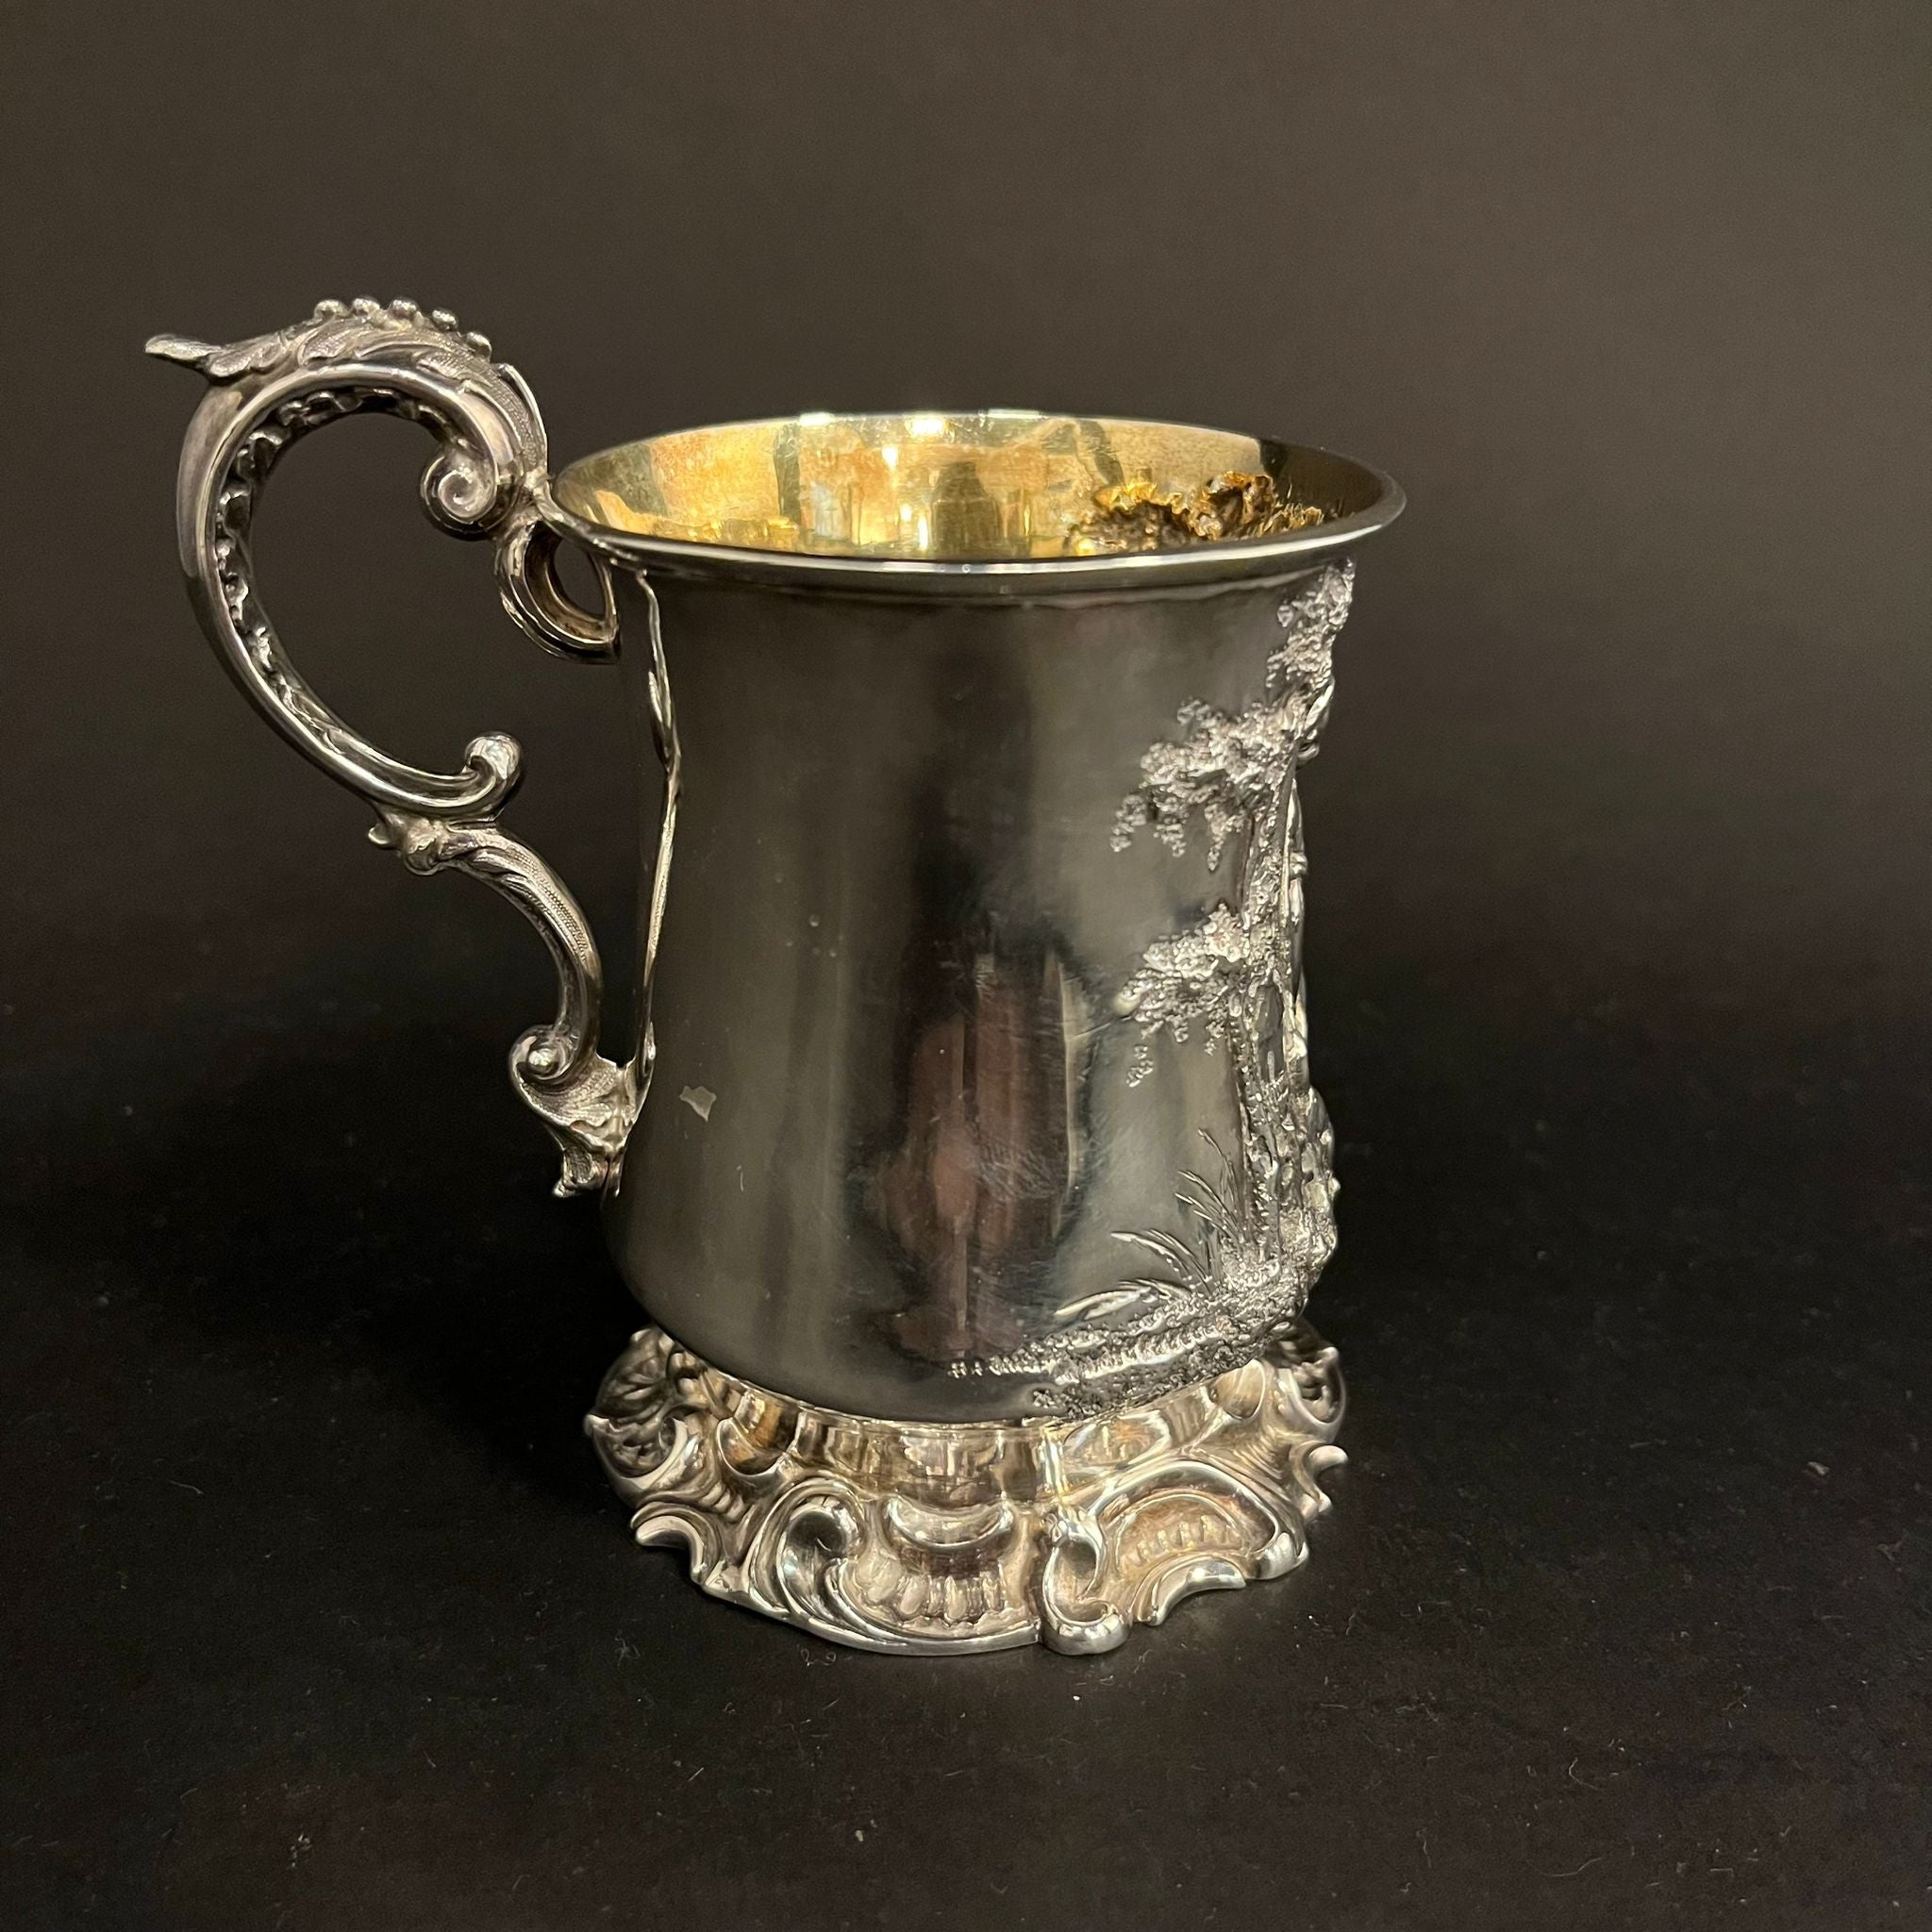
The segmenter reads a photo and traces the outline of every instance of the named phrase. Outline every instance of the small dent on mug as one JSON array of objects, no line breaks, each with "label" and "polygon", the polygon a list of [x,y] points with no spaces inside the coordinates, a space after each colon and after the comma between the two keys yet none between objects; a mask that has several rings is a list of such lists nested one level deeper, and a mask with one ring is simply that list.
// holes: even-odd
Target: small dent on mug
[{"label": "small dent on mug", "polygon": [[708,1121],[718,1096],[707,1087],[687,1085],[682,1089],[679,1099],[695,1112],[701,1120]]}]

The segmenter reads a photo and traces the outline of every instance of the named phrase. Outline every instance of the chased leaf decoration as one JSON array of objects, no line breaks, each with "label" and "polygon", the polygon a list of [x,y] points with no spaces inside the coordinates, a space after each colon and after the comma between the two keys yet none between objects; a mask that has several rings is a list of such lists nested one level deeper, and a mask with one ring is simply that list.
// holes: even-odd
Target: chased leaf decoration
[{"label": "chased leaf decoration", "polygon": [[1182,1050],[1226,1055],[1234,1089],[1240,1144],[1226,1151],[1208,1139],[1207,1171],[1184,1170],[1174,1187],[1181,1229],[1122,1229],[1115,1238],[1159,1267],[1129,1284],[1129,1298],[1091,1297],[1059,1325],[968,1372],[1046,1378],[1033,1399],[1042,1414],[1082,1415],[1224,1372],[1245,1360],[1298,1316],[1335,1243],[1332,1129],[1308,1075],[1301,956],[1305,864],[1295,768],[1314,754],[1332,696],[1332,644],[1350,609],[1352,563],[1322,567],[1281,599],[1260,695],[1234,715],[1194,701],[1178,711],[1175,734],[1142,757],[1142,782],[1122,802],[1111,842],[1123,852],[1145,830],[1179,857],[1199,826],[1210,872],[1232,855],[1232,891],[1186,929],[1154,940],[1115,1003],[1139,1032],[1129,1083],[1147,1077],[1161,1035]]}]

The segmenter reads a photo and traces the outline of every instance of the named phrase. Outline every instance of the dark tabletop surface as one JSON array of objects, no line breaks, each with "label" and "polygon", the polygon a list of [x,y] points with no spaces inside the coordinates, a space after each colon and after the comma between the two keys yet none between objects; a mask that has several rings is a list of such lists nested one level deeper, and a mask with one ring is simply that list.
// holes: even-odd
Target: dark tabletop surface
[{"label": "dark tabletop surface", "polygon": [[[375,7],[12,10],[1,134],[8,237],[3,1058],[0,1924],[35,1927],[1123,1926],[1867,1928],[1928,1924],[1928,1078],[1926,13],[1914,6],[1178,9]],[[416,880],[363,844],[361,812],[257,726],[198,643],[174,573],[167,499],[193,383],[137,355],[157,327],[232,339],[358,292],[450,302],[533,378],[562,456],[655,427],[801,408],[996,399],[1244,425],[1360,451],[1408,485],[1411,515],[1366,553],[1326,747],[1307,776],[1314,1067],[1339,1124],[1344,1241],[1312,1310],[1350,1372],[1349,1463],[1297,1576],[1193,1602],[1109,1657],[896,1661],[843,1653],[713,1603],[627,1540],[577,1420],[636,1318],[584,1206],[549,1200],[550,1149],[505,1088],[502,1053],[548,999],[543,959],[515,918],[471,885]],[[534,774],[515,822],[577,885],[626,978],[634,823],[613,680],[538,660],[497,617],[482,558],[431,537],[407,506],[422,446],[390,423],[317,441],[291,464],[260,533],[263,573],[295,658],[362,729],[430,763],[484,727],[516,730]]]}]

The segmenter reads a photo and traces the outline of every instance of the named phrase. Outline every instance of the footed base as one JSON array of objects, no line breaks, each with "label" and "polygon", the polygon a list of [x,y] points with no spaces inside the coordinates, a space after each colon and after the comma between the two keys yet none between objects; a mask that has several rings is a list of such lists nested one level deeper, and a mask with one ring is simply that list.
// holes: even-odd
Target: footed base
[{"label": "footed base", "polygon": [[713,1594],[849,1645],[883,1652],[934,1655],[983,1651],[1040,1641],[1065,1653],[1095,1653],[1118,1646],[1135,1622],[1157,1624],[1187,1594],[1279,1575],[1305,1560],[1307,1524],[1328,1507],[1317,1476],[1346,1458],[1334,1442],[1344,1403],[1335,1352],[1301,1322],[1246,1366],[1141,1407],[1075,1423],[899,1424],[828,1411],[760,1389],[707,1365],[654,1326],[641,1331],[608,1374],[586,1426],[616,1488],[631,1506],[638,1542],[686,1544],[694,1580]]}]

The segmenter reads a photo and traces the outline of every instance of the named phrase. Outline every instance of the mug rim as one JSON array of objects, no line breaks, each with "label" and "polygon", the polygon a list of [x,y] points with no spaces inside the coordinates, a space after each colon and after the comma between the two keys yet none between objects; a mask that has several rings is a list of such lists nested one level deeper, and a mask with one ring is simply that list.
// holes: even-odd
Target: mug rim
[{"label": "mug rim", "polygon": [[[1152,591],[1294,575],[1341,556],[1402,515],[1407,494],[1389,474],[1364,460],[1317,445],[1154,418],[1079,416],[1030,409],[815,411],[698,425],[633,438],[587,453],[560,468],[552,480],[545,516],[566,534],[620,566],[670,575],[922,597],[1033,598],[1134,590]],[[944,419],[1065,420],[1212,438],[1236,438],[1256,446],[1269,475],[1309,463],[1338,467],[1370,491],[1365,507],[1298,530],[1276,535],[1194,542],[1172,548],[1081,555],[970,559],[774,548],[691,539],[621,527],[558,500],[593,465],[674,438],[800,425],[827,426],[924,415]]]}]

